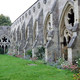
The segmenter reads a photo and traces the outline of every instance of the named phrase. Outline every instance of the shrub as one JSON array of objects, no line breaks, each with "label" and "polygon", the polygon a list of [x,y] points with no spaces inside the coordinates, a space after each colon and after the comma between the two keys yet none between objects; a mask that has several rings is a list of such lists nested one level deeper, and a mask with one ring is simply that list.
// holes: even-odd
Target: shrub
[{"label": "shrub", "polygon": [[64,61],[64,59],[63,58],[59,58],[57,62],[60,66]]},{"label": "shrub", "polygon": [[79,73],[73,75],[73,79],[76,80],[80,80],[80,71],[79,69]]},{"label": "shrub", "polygon": [[43,47],[38,47],[37,50],[37,52],[35,53],[38,58],[39,59],[43,59],[44,58],[45,48]]},{"label": "shrub", "polygon": [[77,65],[78,65],[79,69],[80,67],[80,58],[75,60]]},{"label": "shrub", "polygon": [[8,47],[5,51],[5,53],[8,53]]},{"label": "shrub", "polygon": [[78,68],[77,69],[78,73],[74,74],[73,77],[74,80],[80,80],[80,58],[75,60]]},{"label": "shrub", "polygon": [[28,55],[31,57],[32,57],[32,50],[29,50],[25,53]]},{"label": "shrub", "polygon": [[[63,58],[59,58],[55,63],[53,60],[49,60],[47,64],[48,64],[55,67],[59,69],[63,69],[62,68],[61,64],[65,61],[64,60]],[[46,64],[46,63],[45,62],[45,64]]]},{"label": "shrub", "polygon": [[77,71],[78,73],[78,66],[76,65],[71,64],[67,61],[66,61],[61,64],[61,65],[63,69],[66,69],[71,70],[71,71],[76,73]]}]

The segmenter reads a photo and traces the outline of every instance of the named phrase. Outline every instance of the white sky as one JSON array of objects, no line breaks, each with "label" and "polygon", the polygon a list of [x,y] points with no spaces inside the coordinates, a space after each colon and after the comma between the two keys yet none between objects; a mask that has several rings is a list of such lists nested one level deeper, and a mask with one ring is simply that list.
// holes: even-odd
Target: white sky
[{"label": "white sky", "polygon": [[18,18],[16,17],[18,17],[25,11],[33,4],[38,0],[0,0],[0,14],[4,14],[5,16],[9,16],[12,22]]}]

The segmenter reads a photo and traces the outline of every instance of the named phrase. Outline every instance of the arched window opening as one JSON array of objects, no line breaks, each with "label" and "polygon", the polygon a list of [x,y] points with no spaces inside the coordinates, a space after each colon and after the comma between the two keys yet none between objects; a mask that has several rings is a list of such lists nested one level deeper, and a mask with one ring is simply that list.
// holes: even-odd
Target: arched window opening
[{"label": "arched window opening", "polygon": [[0,44],[0,54],[4,54],[4,46],[1,46]]},{"label": "arched window opening", "polygon": [[48,42],[49,38],[48,34],[51,29],[50,16],[51,15],[48,15],[45,22],[44,35],[45,35],[44,38],[45,42],[44,40],[45,44]]},{"label": "arched window opening", "polygon": [[0,40],[3,40],[1,41],[2,45],[0,45],[0,54],[6,54],[8,51],[8,47],[10,46],[8,46],[10,42],[9,38],[5,35],[6,36],[3,36]]},{"label": "arched window opening", "polygon": [[73,27],[74,25],[74,13],[72,8],[70,11],[70,13],[68,13],[68,17],[69,19],[68,18],[68,23],[72,25]]},{"label": "arched window opening", "polygon": [[8,48],[6,44],[5,49],[7,49]]},{"label": "arched window opening", "polygon": [[[75,20],[75,16],[73,15],[75,15],[74,10],[74,4],[73,3],[68,1],[65,5],[62,12],[59,26],[60,34],[61,50],[61,56],[66,60],[68,60],[69,59],[68,54],[69,56],[69,52],[68,49],[69,51],[68,46],[69,44],[73,35],[73,34],[72,30],[71,30],[74,25]],[[72,57],[71,54],[70,56]],[[71,51],[71,53],[72,53],[72,52]]]},{"label": "arched window opening", "polygon": [[69,37],[68,35],[68,45],[71,39],[70,35]]},{"label": "arched window opening", "polygon": [[67,46],[67,42],[65,36],[64,38],[64,42],[63,43],[64,47]]}]

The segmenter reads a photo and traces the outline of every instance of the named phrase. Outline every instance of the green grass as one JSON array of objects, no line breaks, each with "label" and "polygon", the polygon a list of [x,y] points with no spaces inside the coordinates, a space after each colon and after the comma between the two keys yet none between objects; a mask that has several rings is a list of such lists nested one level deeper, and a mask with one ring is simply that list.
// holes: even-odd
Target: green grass
[{"label": "green grass", "polygon": [[[69,71],[65,70],[57,69],[48,65],[41,64],[43,63],[39,61],[34,62],[25,60],[18,58],[7,55],[0,55],[0,80],[73,80],[73,73],[72,73]],[[35,65],[28,65],[30,64],[37,64]]]}]

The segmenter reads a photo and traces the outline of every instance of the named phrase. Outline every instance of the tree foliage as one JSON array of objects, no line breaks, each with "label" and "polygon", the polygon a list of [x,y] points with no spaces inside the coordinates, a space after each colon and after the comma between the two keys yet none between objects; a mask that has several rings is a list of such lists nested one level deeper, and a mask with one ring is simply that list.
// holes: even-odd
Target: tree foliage
[{"label": "tree foliage", "polygon": [[2,13],[0,16],[0,26],[11,26],[11,21],[9,17],[8,16],[4,16]]}]

